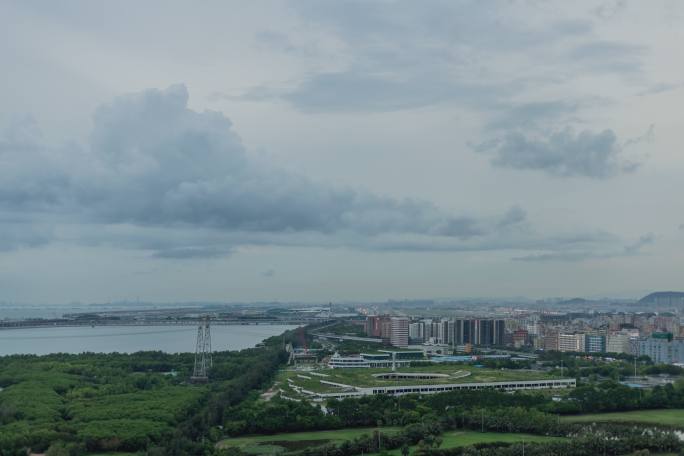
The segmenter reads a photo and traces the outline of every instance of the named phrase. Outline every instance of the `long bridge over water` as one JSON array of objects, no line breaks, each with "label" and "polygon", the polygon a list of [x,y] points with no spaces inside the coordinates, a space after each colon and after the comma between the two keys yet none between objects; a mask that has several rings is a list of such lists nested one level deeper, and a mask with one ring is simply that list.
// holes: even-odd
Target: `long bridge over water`
[{"label": "long bridge over water", "polygon": [[[73,327],[118,326],[195,326],[199,323],[200,319],[187,318],[179,319],[166,319],[145,318],[141,319],[97,319],[93,320],[81,319],[39,319],[17,320],[0,320],[0,330],[7,329],[34,328]],[[299,326],[328,321],[326,319],[310,317],[305,318],[261,319],[211,319],[211,325],[280,325]]]}]

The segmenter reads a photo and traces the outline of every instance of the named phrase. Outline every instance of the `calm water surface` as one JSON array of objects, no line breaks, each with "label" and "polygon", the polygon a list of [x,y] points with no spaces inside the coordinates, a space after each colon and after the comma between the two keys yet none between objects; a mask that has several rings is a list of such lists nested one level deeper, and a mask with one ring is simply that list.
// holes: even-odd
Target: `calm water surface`
[{"label": "calm water surface", "polygon": [[[170,353],[185,352],[194,352],[197,328],[193,326],[172,327],[118,327],[109,326],[105,327],[71,327],[28,329],[14,329],[0,330],[0,356],[12,354],[35,354],[97,352],[116,352],[129,353],[145,350],[159,350]],[[252,347],[266,338],[280,334],[296,326],[276,325],[256,325],[222,326],[211,326],[212,346],[213,351],[236,350]]]}]

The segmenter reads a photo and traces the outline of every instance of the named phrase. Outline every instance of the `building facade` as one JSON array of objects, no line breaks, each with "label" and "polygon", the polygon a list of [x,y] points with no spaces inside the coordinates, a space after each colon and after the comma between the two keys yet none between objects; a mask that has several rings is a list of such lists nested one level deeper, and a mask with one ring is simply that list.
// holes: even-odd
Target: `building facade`
[{"label": "building facade", "polygon": [[571,334],[559,333],[558,336],[558,351],[565,352],[585,352],[585,334]]},{"label": "building facade", "polygon": [[654,363],[659,364],[684,364],[684,338],[673,338],[669,332],[666,336],[656,333],[650,337],[639,339],[638,344],[638,352],[639,356],[649,356]]},{"label": "building facade", "polygon": [[391,317],[391,323],[390,344],[396,347],[407,347],[409,344],[409,319],[405,317]]},{"label": "building facade", "polygon": [[604,335],[592,334],[588,334],[585,336],[584,351],[590,353],[604,353],[606,350],[606,338]]}]

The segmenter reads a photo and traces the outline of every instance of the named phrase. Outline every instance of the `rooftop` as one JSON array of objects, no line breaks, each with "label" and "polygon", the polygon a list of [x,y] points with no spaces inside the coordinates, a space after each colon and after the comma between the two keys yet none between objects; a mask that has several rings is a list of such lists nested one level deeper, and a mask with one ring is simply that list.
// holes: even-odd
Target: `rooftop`
[{"label": "rooftop", "polygon": [[509,381],[540,380],[559,378],[545,372],[522,370],[500,370],[480,368],[474,366],[460,365],[431,365],[416,367],[406,367],[394,372],[387,368],[341,369],[331,369],[321,370],[328,376],[324,379],[318,378],[307,379],[298,377],[296,372],[282,371],[281,378],[285,383],[289,379],[295,385],[314,392],[337,392],[344,386],[334,386],[329,383],[359,387],[396,386],[446,384]]}]

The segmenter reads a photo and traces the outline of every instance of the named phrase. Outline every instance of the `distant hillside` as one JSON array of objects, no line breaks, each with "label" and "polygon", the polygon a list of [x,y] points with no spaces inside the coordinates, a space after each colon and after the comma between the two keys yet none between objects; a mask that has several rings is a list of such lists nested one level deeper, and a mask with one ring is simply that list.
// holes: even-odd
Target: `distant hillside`
[{"label": "distant hillside", "polygon": [[577,297],[559,302],[560,305],[584,305],[592,302],[592,301],[582,298]]},{"label": "distant hillside", "polygon": [[684,292],[668,291],[661,291],[649,294],[639,300],[640,303],[651,304],[671,305],[680,304],[684,304]]}]

